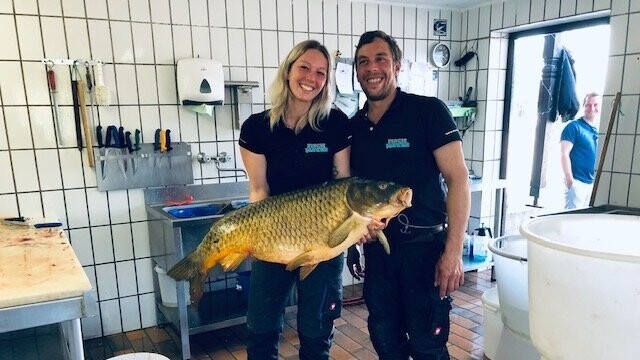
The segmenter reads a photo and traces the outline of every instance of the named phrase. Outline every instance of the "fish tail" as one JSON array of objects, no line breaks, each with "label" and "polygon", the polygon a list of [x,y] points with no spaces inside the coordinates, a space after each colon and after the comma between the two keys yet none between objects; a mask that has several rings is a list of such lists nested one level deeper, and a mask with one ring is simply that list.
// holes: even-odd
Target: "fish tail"
[{"label": "fish tail", "polygon": [[192,302],[197,304],[203,295],[205,281],[208,275],[210,268],[205,266],[205,259],[201,254],[201,252],[196,249],[173,266],[167,273],[171,277],[176,280],[188,280],[190,284],[190,294]]}]

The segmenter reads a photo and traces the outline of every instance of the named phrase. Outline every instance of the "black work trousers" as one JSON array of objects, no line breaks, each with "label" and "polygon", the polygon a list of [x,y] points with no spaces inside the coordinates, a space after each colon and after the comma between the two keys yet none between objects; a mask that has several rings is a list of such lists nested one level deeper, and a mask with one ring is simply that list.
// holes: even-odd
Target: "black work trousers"
[{"label": "black work trousers", "polygon": [[252,264],[247,322],[248,333],[247,352],[249,360],[259,360],[278,359],[278,347],[279,337],[283,330],[285,309],[293,284],[297,284],[298,294],[297,328],[300,341],[299,356],[301,360],[317,360],[328,359],[334,330],[333,321],[341,315],[342,301],[342,271],[345,257],[341,255],[333,259],[320,263],[305,280],[299,281],[299,271],[287,271],[285,265],[266,262],[258,260]]},{"label": "black work trousers", "polygon": [[390,236],[391,254],[387,255],[378,242],[365,244],[364,248],[366,271],[364,286],[364,298],[369,311],[368,326],[373,345],[381,360],[407,360],[410,356],[415,360],[450,360],[446,345],[450,327],[449,313],[451,309],[451,297],[440,299],[439,290],[434,284],[435,268],[443,250],[446,237],[446,230],[435,234],[423,235],[413,242],[394,241]]}]

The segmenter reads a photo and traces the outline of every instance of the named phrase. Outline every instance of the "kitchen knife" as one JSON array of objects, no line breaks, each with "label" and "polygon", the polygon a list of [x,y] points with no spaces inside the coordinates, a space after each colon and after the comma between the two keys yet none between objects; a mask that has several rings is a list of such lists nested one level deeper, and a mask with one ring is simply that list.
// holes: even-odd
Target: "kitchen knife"
[{"label": "kitchen knife", "polygon": [[166,143],[166,130],[162,129],[161,130],[159,135],[160,147],[160,151],[162,154],[159,160],[159,165],[161,168],[162,164],[162,161],[166,155],[164,154],[167,150]]},{"label": "kitchen knife", "polygon": [[138,129],[135,130],[135,135],[134,142],[135,140],[134,147],[137,152],[138,151],[142,148],[140,147],[141,135],[141,131]]},{"label": "kitchen knife", "polygon": [[[121,162],[119,158],[122,153],[123,146],[120,141],[120,137],[118,129],[115,125],[111,125],[107,127],[107,131],[105,143],[105,147],[107,148],[105,152],[105,157],[108,157],[108,154],[115,152],[116,161],[125,179],[127,177],[123,162]],[[105,176],[103,172],[103,180]]]},{"label": "kitchen knife", "polygon": [[82,139],[82,127],[80,118],[79,105],[77,84],[78,78],[78,74],[77,65],[75,61],[72,68],[71,81],[74,116],[76,134],[77,146],[79,151],[82,151],[83,146]]},{"label": "kitchen knife", "polygon": [[125,135],[125,143],[128,150],[130,156],[132,156],[131,160],[132,168],[132,175],[134,175],[135,176],[137,168],[136,160],[135,155],[131,155],[137,151],[133,146],[131,138],[131,132],[126,130]]},{"label": "kitchen knife", "polygon": [[[167,152],[171,151],[173,149],[171,145],[171,140],[170,136],[171,130],[169,129],[167,129],[165,133],[165,140]],[[172,169],[172,156],[171,154],[167,154],[168,158],[169,166],[170,169]]]},{"label": "kitchen knife", "polygon": [[39,219],[31,218],[20,216],[21,217],[7,218],[2,219],[2,223],[13,225],[33,227],[37,228],[58,227],[63,225],[60,221],[51,219]]},{"label": "kitchen knife", "polygon": [[87,90],[89,94],[89,102],[90,108],[89,106],[90,114],[90,125],[92,129],[95,123],[94,118],[94,110],[93,110],[95,102],[94,95],[94,90],[93,92],[94,85],[91,73],[91,67],[88,61],[85,61],[86,75],[86,84]]},{"label": "kitchen knife", "polygon": [[63,146],[60,125],[61,127],[61,123],[59,119],[58,101],[57,96],[58,90],[57,92],[56,77],[55,72],[53,68],[53,63],[47,65],[47,76],[53,107],[54,105],[54,126],[59,146]]},{"label": "kitchen knife", "polygon": [[101,175],[104,180],[105,175],[104,172],[104,168],[105,162],[104,157],[106,154],[106,150],[103,148],[105,147],[103,141],[102,128],[101,124],[96,127],[96,137],[98,144],[99,151],[101,160],[100,159]]},{"label": "kitchen knife", "polygon": [[154,135],[154,141],[153,146],[154,154],[153,167],[156,168],[157,164],[158,155],[154,153],[160,150],[160,139],[161,129],[156,129]]},{"label": "kitchen knife", "polygon": [[[119,143],[120,153],[123,155],[127,155],[125,134],[124,127],[120,125],[118,132]],[[126,172],[128,168],[128,162],[127,157],[123,157],[122,161],[123,163],[125,174],[125,179],[126,177]]]}]

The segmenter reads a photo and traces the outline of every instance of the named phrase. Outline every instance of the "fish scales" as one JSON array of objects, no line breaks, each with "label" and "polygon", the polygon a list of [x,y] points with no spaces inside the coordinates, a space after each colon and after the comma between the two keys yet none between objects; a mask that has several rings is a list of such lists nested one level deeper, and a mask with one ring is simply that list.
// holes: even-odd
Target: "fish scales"
[{"label": "fish scales", "polygon": [[[284,201],[273,203],[258,203],[246,212],[237,212],[218,221],[222,222],[218,228],[222,231],[212,231],[206,236],[204,241],[212,239],[219,249],[228,246],[240,247],[246,245],[256,258],[271,258],[273,253],[273,241],[278,238],[279,251],[298,251],[314,244],[325,244],[327,236],[350,216],[351,212],[344,201],[337,201],[334,192],[328,193],[319,193],[323,196],[316,196],[308,191],[295,193]],[[226,231],[225,222],[232,224],[241,224],[242,231]],[[347,183],[335,190],[335,193],[343,196]],[[310,221],[300,223],[300,219],[306,219]],[[319,199],[319,201],[312,201],[307,199]],[[307,206],[300,206],[306,203]]]},{"label": "fish scales", "polygon": [[192,301],[197,302],[202,295],[204,283],[210,269],[219,263],[225,271],[234,270],[248,255],[269,262],[286,264],[289,271],[301,266],[300,278],[304,279],[319,262],[328,260],[340,254],[357,241],[367,232],[366,226],[371,219],[391,218],[411,204],[411,189],[387,182],[377,182],[353,178],[347,178],[272,197],[251,204],[227,214],[213,224],[209,232],[198,247],[169,270],[168,274],[176,280],[189,280]]}]

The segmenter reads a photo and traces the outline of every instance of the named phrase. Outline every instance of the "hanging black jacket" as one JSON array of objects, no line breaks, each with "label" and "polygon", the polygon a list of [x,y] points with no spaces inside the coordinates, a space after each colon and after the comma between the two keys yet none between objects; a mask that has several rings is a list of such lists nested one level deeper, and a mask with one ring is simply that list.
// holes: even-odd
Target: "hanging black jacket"
[{"label": "hanging black jacket", "polygon": [[561,70],[559,74],[559,82],[557,85],[556,100],[557,98],[557,113],[562,117],[562,121],[565,122],[573,119],[581,107],[576,92],[576,74],[574,68],[573,69],[574,60],[566,49],[563,49],[561,56]]}]

